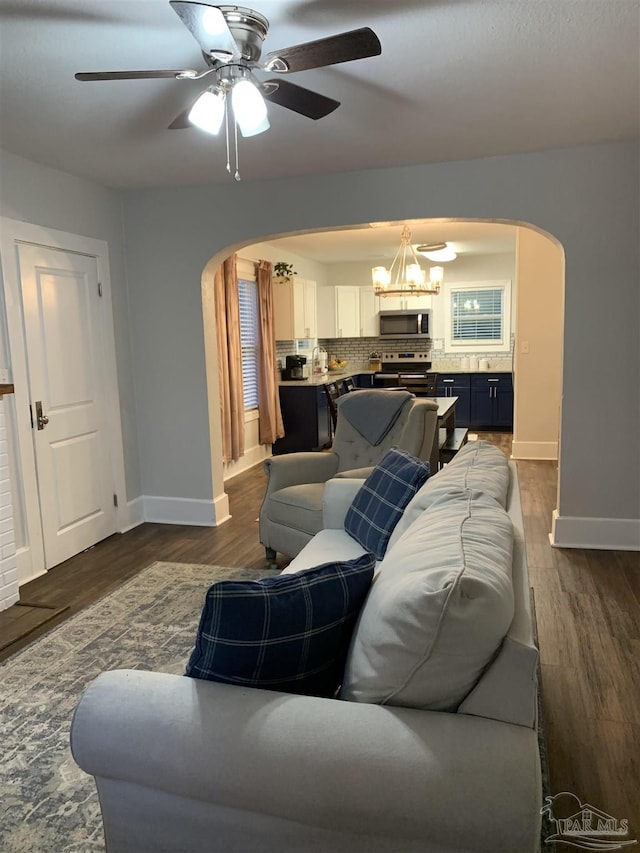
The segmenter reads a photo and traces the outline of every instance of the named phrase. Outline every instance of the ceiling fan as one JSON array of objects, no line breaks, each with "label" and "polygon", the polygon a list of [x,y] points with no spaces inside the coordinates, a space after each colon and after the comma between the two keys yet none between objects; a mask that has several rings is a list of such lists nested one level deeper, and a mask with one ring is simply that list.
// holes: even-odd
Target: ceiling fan
[{"label": "ceiling fan", "polygon": [[379,55],[382,49],[378,37],[368,26],[271,52],[262,58],[262,47],[270,24],[262,14],[247,7],[226,5],[216,6],[189,0],[170,0],[170,5],[200,46],[207,68],[201,71],[191,69],[169,70],[91,72],[75,73],[75,79],[86,82],[112,80],[173,78],[179,80],[198,80],[211,77],[209,85],[192,104],[174,119],[168,128],[179,129],[194,126],[217,135],[224,121],[226,131],[227,153],[227,171],[231,174],[229,132],[231,113],[235,146],[235,179],[240,180],[238,164],[238,127],[245,138],[269,129],[265,100],[315,120],[328,115],[339,106],[340,102],[279,77],[261,81],[255,72],[265,72],[283,75]]}]

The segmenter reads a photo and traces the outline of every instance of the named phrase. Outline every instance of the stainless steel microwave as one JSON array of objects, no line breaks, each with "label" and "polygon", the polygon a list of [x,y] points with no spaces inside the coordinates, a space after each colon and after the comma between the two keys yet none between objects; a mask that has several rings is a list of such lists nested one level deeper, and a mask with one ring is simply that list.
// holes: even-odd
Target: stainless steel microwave
[{"label": "stainless steel microwave", "polygon": [[379,331],[380,337],[394,338],[403,338],[417,336],[428,338],[431,333],[431,310],[422,311],[410,310],[397,310],[393,311],[379,311]]}]

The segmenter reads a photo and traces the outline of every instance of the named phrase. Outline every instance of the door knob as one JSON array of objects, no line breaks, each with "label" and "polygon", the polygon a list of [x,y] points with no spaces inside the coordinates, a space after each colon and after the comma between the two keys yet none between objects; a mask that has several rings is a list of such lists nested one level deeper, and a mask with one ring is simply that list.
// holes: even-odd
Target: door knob
[{"label": "door knob", "polygon": [[37,430],[43,430],[49,422],[48,416],[43,414],[42,407],[42,401],[36,401],[35,405],[36,407],[36,412]]}]

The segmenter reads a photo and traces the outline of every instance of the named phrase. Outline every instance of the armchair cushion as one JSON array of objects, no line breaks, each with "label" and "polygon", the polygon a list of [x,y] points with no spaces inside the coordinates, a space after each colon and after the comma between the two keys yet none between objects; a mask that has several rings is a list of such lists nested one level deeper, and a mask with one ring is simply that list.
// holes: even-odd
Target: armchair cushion
[{"label": "armchair cushion", "polygon": [[195,644],[186,669],[186,676],[245,686],[322,696],[333,696],[340,685],[347,651],[355,623],[370,586],[375,562],[371,555],[365,554],[356,559],[345,562],[331,562],[298,573],[268,577],[258,581],[225,581],[214,584],[208,589]]},{"label": "armchair cushion", "polygon": [[389,449],[367,478],[355,496],[345,518],[345,530],[364,548],[374,554],[379,561],[384,557],[389,539],[405,508],[421,486],[426,482],[430,471],[429,463],[425,463],[403,450],[395,447]]},{"label": "armchair cushion", "polygon": [[287,487],[274,492],[270,497],[269,518],[271,522],[293,527],[312,536],[322,528],[322,500],[325,483],[306,483]]}]

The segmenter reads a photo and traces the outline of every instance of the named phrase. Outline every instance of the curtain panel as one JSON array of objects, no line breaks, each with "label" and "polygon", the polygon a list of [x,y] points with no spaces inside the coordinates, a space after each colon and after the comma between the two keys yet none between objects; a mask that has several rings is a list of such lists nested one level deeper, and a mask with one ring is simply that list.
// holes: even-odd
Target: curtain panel
[{"label": "curtain panel", "polygon": [[224,462],[236,461],[244,454],[245,424],[240,327],[237,266],[237,255],[234,254],[225,260],[215,275],[214,282],[219,378],[221,419],[222,427],[222,453]]},{"label": "curtain panel", "polygon": [[263,445],[274,443],[276,439],[284,436],[284,430],[280,404],[277,369],[273,299],[272,263],[261,260],[258,264],[256,274],[258,299],[258,375],[259,443]]}]

